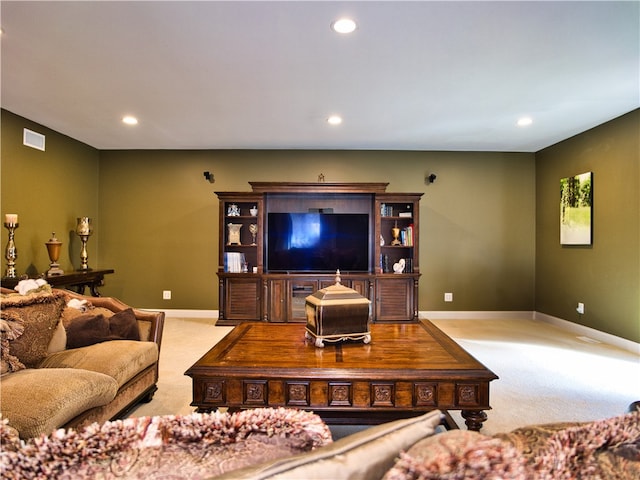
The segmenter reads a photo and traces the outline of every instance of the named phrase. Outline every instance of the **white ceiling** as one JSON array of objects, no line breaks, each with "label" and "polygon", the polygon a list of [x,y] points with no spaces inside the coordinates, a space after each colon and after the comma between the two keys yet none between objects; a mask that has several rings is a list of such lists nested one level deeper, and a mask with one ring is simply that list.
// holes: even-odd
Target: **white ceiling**
[{"label": "white ceiling", "polygon": [[[344,149],[509,151],[534,152],[635,109],[640,106],[640,18],[638,1],[570,2],[395,1],[333,2],[214,1],[60,2],[1,1],[1,107],[100,149]],[[344,14],[353,17],[360,27],[348,37],[333,33],[329,24]],[[332,112],[342,114],[344,123],[332,128],[324,121]],[[135,114],[141,122],[134,128],[119,122],[124,114]],[[530,115],[535,122],[527,129],[515,126],[521,115]]]}]

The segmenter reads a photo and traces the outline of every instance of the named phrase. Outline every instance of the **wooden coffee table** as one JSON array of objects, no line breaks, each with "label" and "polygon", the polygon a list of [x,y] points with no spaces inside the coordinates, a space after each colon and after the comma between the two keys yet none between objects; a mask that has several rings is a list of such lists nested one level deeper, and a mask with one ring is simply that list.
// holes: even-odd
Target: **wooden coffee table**
[{"label": "wooden coffee table", "polygon": [[489,383],[498,377],[429,321],[407,324],[371,324],[371,343],[348,341],[317,348],[312,340],[305,339],[305,324],[244,323],[238,326],[186,371],[193,381],[193,405],[201,412],[225,406],[234,409],[265,407],[291,407],[313,410],[329,424],[373,424],[420,414],[433,409],[460,410],[469,430],[479,430],[487,417],[484,411],[489,409]]}]

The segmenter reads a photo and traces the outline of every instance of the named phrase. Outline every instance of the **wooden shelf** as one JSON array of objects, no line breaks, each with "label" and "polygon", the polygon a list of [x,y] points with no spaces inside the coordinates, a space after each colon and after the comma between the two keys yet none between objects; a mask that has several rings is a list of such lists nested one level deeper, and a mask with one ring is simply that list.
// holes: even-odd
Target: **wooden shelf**
[{"label": "wooden shelf", "polygon": [[[422,193],[386,193],[387,183],[322,183],[300,182],[250,182],[252,192],[215,192],[219,199],[220,239],[218,275],[220,310],[219,324],[234,325],[243,321],[306,322],[305,314],[300,302],[307,295],[334,283],[335,273],[299,272],[295,273],[267,272],[263,263],[265,242],[264,229],[268,212],[304,212],[327,207],[339,213],[365,213],[369,215],[371,237],[369,271],[360,273],[341,273],[342,284],[354,289],[372,302],[372,318],[374,322],[397,321],[414,322],[418,319],[419,240],[419,204]],[[225,271],[224,264],[225,255],[233,252],[244,255],[250,273]],[[396,227],[407,232],[411,229],[411,245],[389,245],[393,238],[391,229]],[[240,245],[228,245],[228,223],[240,224]],[[403,258],[408,270],[402,273],[394,273],[392,267]],[[247,226],[254,223],[259,226],[255,245],[251,244],[252,238]],[[383,215],[383,207],[395,212],[411,212],[412,216]],[[247,215],[248,210],[255,206],[258,210],[257,216]],[[239,210],[240,215],[227,215],[232,206]],[[386,243],[382,247],[379,240],[382,235]],[[258,273],[252,273],[254,266]]]}]

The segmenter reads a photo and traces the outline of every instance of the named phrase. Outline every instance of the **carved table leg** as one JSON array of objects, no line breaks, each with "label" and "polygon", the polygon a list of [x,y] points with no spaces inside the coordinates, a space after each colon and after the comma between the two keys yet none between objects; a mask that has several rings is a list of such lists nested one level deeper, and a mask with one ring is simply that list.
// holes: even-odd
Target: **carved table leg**
[{"label": "carved table leg", "polygon": [[80,285],[76,285],[72,286],[75,292],[81,295],[84,295],[85,293],[85,284],[78,284]]},{"label": "carved table leg", "polygon": [[99,291],[98,292],[98,287],[104,286],[104,281],[103,277],[96,279],[95,281],[90,284],[90,290],[92,294],[92,296],[96,297],[100,297],[101,295]]},{"label": "carved table leg", "polygon": [[487,420],[487,415],[484,411],[466,410],[462,410],[461,413],[462,417],[465,418],[465,423],[468,429],[474,431],[479,431],[482,427],[483,422]]}]

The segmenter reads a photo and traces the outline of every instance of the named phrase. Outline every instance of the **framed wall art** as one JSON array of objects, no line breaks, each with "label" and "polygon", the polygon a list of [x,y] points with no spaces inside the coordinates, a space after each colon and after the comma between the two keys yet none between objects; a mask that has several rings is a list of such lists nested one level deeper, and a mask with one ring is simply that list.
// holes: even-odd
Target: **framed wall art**
[{"label": "framed wall art", "polygon": [[560,179],[560,241],[561,245],[591,245],[593,236],[592,233],[593,208],[592,172],[588,172],[573,176]]}]

